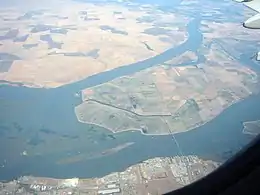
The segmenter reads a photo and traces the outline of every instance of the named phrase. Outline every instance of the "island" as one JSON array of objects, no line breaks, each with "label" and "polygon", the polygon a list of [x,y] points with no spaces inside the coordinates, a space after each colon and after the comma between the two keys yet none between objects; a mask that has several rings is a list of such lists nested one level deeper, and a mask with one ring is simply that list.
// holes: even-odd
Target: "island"
[{"label": "island", "polygon": [[190,155],[188,156],[160,157],[149,159],[132,166],[121,172],[114,172],[103,177],[97,178],[89,178],[81,179],[77,178],[65,179],[58,179],[42,177],[24,176],[12,181],[6,182],[0,182],[0,193],[7,194],[55,194],[86,194],[91,195],[116,193],[130,195],[134,194],[138,195],[151,194],[163,194],[175,190],[191,183],[205,176],[217,168],[221,164],[210,160],[204,160],[194,155]]},{"label": "island", "polygon": [[[130,130],[140,130],[143,134],[152,135],[156,135],[173,134],[190,130],[202,125],[219,115],[226,108],[250,95],[258,92],[259,75],[251,69],[241,65],[231,57],[221,48],[220,44],[214,43],[205,54],[206,62],[193,66],[176,66],[174,62],[180,62],[180,57],[173,58],[170,63],[150,68],[131,75],[115,79],[110,82],[86,89],[82,91],[82,103],[75,108],[75,112],[79,121],[85,123],[101,126],[115,133]],[[191,56],[191,52],[183,55]]]},{"label": "island", "polygon": [[57,160],[57,164],[72,164],[77,162],[89,160],[97,158],[102,158],[102,157],[111,155],[120,151],[128,147],[129,147],[135,143],[133,142],[128,142],[123,144],[122,144],[112,148],[107,149],[103,151],[97,153],[81,152],[80,153],[73,156],[61,159],[58,162]]}]

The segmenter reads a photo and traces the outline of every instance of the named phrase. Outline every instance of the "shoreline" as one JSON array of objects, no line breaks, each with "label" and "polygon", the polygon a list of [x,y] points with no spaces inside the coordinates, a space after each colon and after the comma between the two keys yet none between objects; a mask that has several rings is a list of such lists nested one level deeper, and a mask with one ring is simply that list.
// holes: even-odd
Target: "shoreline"
[{"label": "shoreline", "polygon": [[[162,157],[160,156],[156,156],[154,157],[149,159],[143,160],[137,163],[127,167],[125,169],[114,172],[115,173],[119,173],[124,172],[128,169],[134,166],[136,166],[143,163],[155,160],[155,159],[159,159],[176,158],[184,158],[192,156],[195,156],[202,160],[202,161],[214,163],[214,164],[219,165],[221,164],[221,162],[213,160],[207,158],[203,158],[196,155],[178,155],[174,156],[168,155],[170,156],[166,156]],[[98,177],[65,177],[61,178],[55,177],[35,176],[31,174],[26,175],[22,175],[18,177],[8,180],[0,180],[0,182],[5,183],[6,183],[18,180],[21,178],[26,177],[30,177],[38,179],[43,179],[60,180],[66,180],[73,179],[75,178],[80,180],[93,179],[99,179],[111,174],[113,173],[111,173],[106,175]]]},{"label": "shoreline", "polygon": [[187,132],[202,126],[214,119],[215,117],[210,120],[206,122],[201,124],[200,126],[192,127],[184,131],[177,132],[165,133],[160,133],[162,134],[156,133],[152,133],[154,134],[150,133],[149,134],[147,133],[143,133],[143,131],[139,129],[131,128],[133,129],[127,129],[120,131],[117,132],[112,130],[111,128],[106,127],[99,124],[87,122],[84,122],[77,117],[77,120],[81,123],[85,124],[94,125],[105,129],[113,133],[113,134],[117,134],[122,133],[129,131],[130,132],[137,131],[141,132],[142,135],[149,136],[166,136],[176,134]]},{"label": "shoreline", "polygon": [[[233,102],[225,108],[219,113],[215,116],[214,116],[206,121],[197,126],[189,128],[184,131],[167,133],[142,133],[144,132],[140,129],[133,128],[131,129],[127,129],[120,131],[117,132],[113,130],[112,129],[105,126],[100,125],[100,124],[88,122],[85,122],[78,118],[77,112],[76,111],[76,107],[78,107],[80,104],[74,108],[74,112],[78,121],[81,123],[85,124],[94,125],[105,129],[113,133],[114,134],[116,134],[128,131],[140,131],[142,135],[149,136],[165,136],[177,134],[187,132],[202,126],[211,121],[218,116],[227,109],[236,104],[252,96],[259,95],[259,93],[256,94],[252,93],[250,95],[245,98],[242,98],[237,100]],[[247,134],[248,133],[244,133],[244,128],[242,132],[245,134]],[[164,117],[162,114],[161,116],[157,116],[160,117]],[[98,101],[95,100],[93,101],[99,103],[98,102]],[[243,124],[249,122],[247,121],[248,122],[243,122]],[[133,113],[138,116],[138,114]],[[114,108],[116,107],[111,106]],[[94,100],[90,100],[92,101]],[[107,106],[109,106],[108,104]],[[131,111],[130,113],[132,113]],[[143,117],[145,117],[144,115]]]}]

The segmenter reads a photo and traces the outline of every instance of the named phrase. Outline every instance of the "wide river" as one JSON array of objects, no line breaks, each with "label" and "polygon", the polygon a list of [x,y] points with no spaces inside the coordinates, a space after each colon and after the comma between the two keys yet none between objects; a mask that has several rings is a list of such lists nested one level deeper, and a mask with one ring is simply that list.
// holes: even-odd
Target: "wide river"
[{"label": "wide river", "polygon": [[[189,35],[188,40],[179,46],[168,50],[152,58],[89,77],[83,80],[54,89],[37,89],[20,86],[0,85],[0,180],[7,180],[24,175],[45,176],[59,178],[84,177],[95,177],[102,176],[115,171],[120,171],[134,164],[147,159],[160,156],[169,156],[194,154],[202,158],[216,160],[222,162],[235,153],[250,141],[253,137],[242,133],[243,126],[242,122],[260,119],[260,95],[254,95],[231,106],[214,119],[206,124],[193,130],[175,135],[181,150],[180,151],[171,136],[146,136],[137,131],[114,134],[114,138],[108,130],[78,122],[73,108],[81,102],[81,98],[74,95],[83,89],[101,84],[122,76],[134,73],[147,68],[158,65],[189,50],[196,52],[203,40],[203,36],[199,29],[201,18],[199,17],[191,21],[187,27]],[[98,154],[107,149],[116,147],[127,142],[134,142],[134,144],[120,151],[107,156],[100,156],[92,159],[86,157],[89,155]],[[82,160],[74,163],[60,164],[56,162],[60,160],[80,153],[87,156]],[[241,56],[241,62],[255,68],[257,67],[247,56]],[[205,60],[201,55],[197,63]],[[23,151],[27,151],[29,155],[21,155]]]}]

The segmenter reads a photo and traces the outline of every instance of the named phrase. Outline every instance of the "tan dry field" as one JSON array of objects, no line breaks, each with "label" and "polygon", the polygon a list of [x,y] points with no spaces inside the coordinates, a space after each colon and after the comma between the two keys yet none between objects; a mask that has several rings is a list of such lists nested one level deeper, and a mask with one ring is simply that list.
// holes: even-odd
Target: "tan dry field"
[{"label": "tan dry field", "polygon": [[[0,80],[4,80],[12,82],[19,82],[31,87],[42,87],[51,88],[78,81],[92,75],[126,65],[152,57],[160,53],[185,41],[187,34],[185,30],[181,30],[173,23],[178,23],[182,22],[184,27],[187,23],[187,18],[173,14],[156,11],[154,7],[148,6],[144,8],[129,9],[128,7],[119,4],[98,6],[93,4],[66,0],[59,2],[54,1],[49,5],[44,5],[41,9],[34,3],[27,8],[21,9],[14,8],[7,10],[1,10],[0,15],[0,35],[5,36],[10,29],[19,29],[18,37],[28,35],[28,39],[23,42],[15,42],[14,38],[0,40],[0,53],[8,53],[20,57],[22,60],[15,60],[8,71],[0,72]],[[143,33],[148,29],[154,28],[154,23],[171,23],[161,29],[168,30],[165,34],[154,35],[150,33]],[[85,54],[94,50],[98,50],[98,57],[94,58],[90,56],[74,56],[58,55],[58,53],[81,53]],[[152,22],[138,22],[139,19],[145,16],[149,17],[151,13],[152,10],[157,18]],[[40,13],[27,18],[20,18],[33,11],[39,11]],[[66,33],[56,33],[51,30],[66,30]],[[102,26],[108,27],[116,30],[114,31],[101,29]],[[48,26],[49,30],[39,30],[43,25]],[[43,36],[49,36],[49,41],[43,40]],[[144,43],[147,43],[152,50],[147,49]],[[31,44],[36,44],[31,48],[24,48]],[[163,37],[170,41],[161,40]],[[179,37],[174,40],[171,37]],[[53,47],[55,44],[60,46]]]}]

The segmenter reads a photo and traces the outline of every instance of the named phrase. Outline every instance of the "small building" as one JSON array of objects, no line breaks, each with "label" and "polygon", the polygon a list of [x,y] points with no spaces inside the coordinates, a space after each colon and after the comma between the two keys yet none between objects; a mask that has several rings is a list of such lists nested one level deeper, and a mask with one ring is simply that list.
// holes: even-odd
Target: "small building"
[{"label": "small building", "polygon": [[120,187],[116,184],[109,184],[108,183],[107,188],[111,189],[112,188],[116,188]]},{"label": "small building", "polygon": [[115,189],[110,189],[98,190],[98,194],[100,195],[104,195],[109,194],[117,193],[121,192],[120,188],[113,188]]},{"label": "small building", "polygon": [[61,186],[66,187],[77,187],[79,182],[79,178],[74,178],[70,179],[66,179],[62,181]]}]

